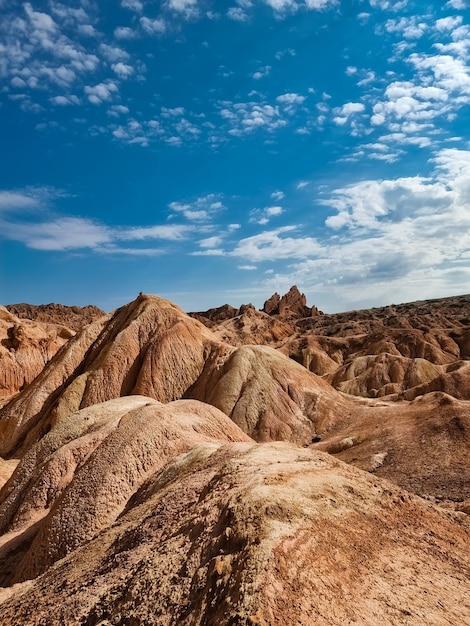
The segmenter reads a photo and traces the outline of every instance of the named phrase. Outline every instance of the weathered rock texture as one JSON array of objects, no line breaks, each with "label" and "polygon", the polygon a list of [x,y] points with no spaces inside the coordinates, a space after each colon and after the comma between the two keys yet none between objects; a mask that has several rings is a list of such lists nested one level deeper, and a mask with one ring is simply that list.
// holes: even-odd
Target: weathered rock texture
[{"label": "weathered rock texture", "polygon": [[[25,454],[11,478],[0,492],[0,531],[7,532],[7,546],[2,547],[6,552],[13,533],[17,537],[19,533],[28,537],[27,550],[15,570],[14,580],[21,580],[37,576],[58,559],[93,537],[101,530],[109,526],[124,509],[131,497],[148,478],[173,458],[201,443],[212,442],[251,441],[226,415],[213,407],[193,400],[179,400],[165,405],[144,396],[131,396],[96,405],[66,417]],[[12,558],[7,554],[2,569],[4,575]],[[16,544],[15,562],[20,548]],[[31,533],[34,529],[35,536],[31,544]]]},{"label": "weathered rock texture", "polygon": [[92,626],[113,624],[194,626],[205,625],[340,626],[349,623],[374,626],[378,624],[426,626],[467,624],[470,616],[468,547],[470,532],[468,516],[441,511],[388,483],[341,463],[328,455],[283,444],[241,444],[197,446],[149,478],[113,525],[48,569],[42,577],[12,588],[0,608],[3,626],[85,624]]},{"label": "weathered rock texture", "polygon": [[270,316],[265,313],[258,311],[253,306],[243,306],[237,315],[211,326],[215,336],[223,341],[236,346],[247,344],[264,345],[273,345],[290,337],[295,331],[293,325],[283,320]]},{"label": "weathered rock texture", "polygon": [[219,408],[256,441],[285,440],[301,444],[310,443],[315,436],[327,430],[349,412],[350,406],[347,400],[327,383],[293,361],[268,346],[246,346],[236,348],[222,363],[209,359],[200,377],[188,391],[188,396],[207,402]]},{"label": "weathered rock texture", "polygon": [[0,398],[10,396],[19,392],[41,372],[46,364],[56,353],[74,334],[72,330],[56,323],[39,323],[20,319],[8,311],[4,307],[0,307]]},{"label": "weathered rock texture", "polygon": [[246,305],[237,310],[226,306],[200,315],[204,325],[161,297],[143,295],[111,315],[98,318],[68,340],[32,382],[0,409],[0,505],[0,613],[2,626],[76,625],[291,626],[365,624],[441,626],[470,623],[468,546],[470,538],[470,297],[465,297],[329,316],[307,312],[304,298],[295,287],[283,298],[271,298],[265,313]]},{"label": "weathered rock texture", "polygon": [[[304,316],[304,298],[294,286],[286,296],[273,295],[265,304],[265,314],[252,310],[248,316],[239,314],[229,319],[211,323],[211,329],[215,335],[231,345],[256,344],[270,345],[300,363],[315,374],[326,377],[336,388],[349,394],[367,397],[393,396],[397,399],[410,399],[431,391],[442,391],[461,399],[469,398],[470,383],[466,363],[470,358],[470,296],[462,296],[331,315],[318,313]],[[280,310],[297,310],[296,314],[279,315]],[[298,308],[289,302],[300,303]]]},{"label": "weathered rock texture", "polygon": [[[451,362],[454,347],[443,341],[438,365],[423,358],[380,352],[384,344],[374,337],[369,345],[378,346],[379,355],[363,355],[368,350],[365,335],[354,336],[348,345],[348,337],[298,336],[277,342],[280,348],[258,345],[241,345],[242,333],[232,337],[235,346],[221,340],[217,330],[211,331],[171,303],[158,297],[142,295],[110,317],[105,317],[87,326],[62,349],[32,384],[0,410],[0,447],[4,457],[21,456],[46,433],[78,410],[127,395],[144,395],[165,403],[184,397],[209,403],[222,411],[248,435],[258,441],[285,440],[305,446],[313,443],[362,468],[377,472],[407,488],[440,500],[464,500],[470,497],[470,433],[467,427],[469,406],[465,400],[469,391],[467,361]],[[445,389],[462,401],[456,403],[449,395],[439,396],[431,394],[426,402],[420,404],[418,391],[443,387],[442,377],[446,377]],[[249,307],[239,317],[251,316],[258,323],[278,321]],[[322,367],[330,373],[322,378],[312,372]],[[344,361],[347,349],[356,350],[354,359]],[[296,348],[299,362],[285,356]],[[263,326],[268,336],[272,337],[273,325]],[[358,396],[383,396],[387,400],[363,398]],[[336,391],[328,380],[345,393]]]},{"label": "weathered rock texture", "polygon": [[6,305],[6,308],[12,313],[19,318],[63,325],[75,331],[79,331],[84,326],[98,319],[107,314],[97,307],[92,305],[88,305],[84,307],[74,306],[67,306],[53,303],[40,305],[33,305],[25,303]]},{"label": "weathered rock texture", "polygon": [[0,455],[12,455],[22,446],[26,449],[53,425],[77,410],[121,396],[140,394],[165,402],[184,397],[199,399],[219,407],[249,434],[259,440],[283,439],[308,444],[319,429],[325,429],[334,414],[335,422],[347,408],[341,396],[327,383],[270,347],[241,347],[236,349],[221,341],[203,325],[166,300],[153,296],[141,295],[133,302],[119,310],[111,317],[101,318],[79,332],[22,395],[0,410]]},{"label": "weathered rock texture", "polygon": [[265,303],[262,310],[269,315],[276,315],[288,319],[295,319],[321,315],[321,312],[315,307],[308,307],[305,294],[301,293],[295,285],[286,294],[281,297],[278,293],[273,294]]},{"label": "weathered rock texture", "polygon": [[75,411],[111,399],[132,394],[142,394],[164,402],[180,398],[198,377],[215,342],[209,331],[200,323],[190,318],[175,305],[161,298],[141,295],[132,303],[116,311],[112,317],[104,317],[86,326],[45,369],[23,395],[0,410],[0,454],[11,454],[28,435],[30,442],[36,440],[53,424]]}]

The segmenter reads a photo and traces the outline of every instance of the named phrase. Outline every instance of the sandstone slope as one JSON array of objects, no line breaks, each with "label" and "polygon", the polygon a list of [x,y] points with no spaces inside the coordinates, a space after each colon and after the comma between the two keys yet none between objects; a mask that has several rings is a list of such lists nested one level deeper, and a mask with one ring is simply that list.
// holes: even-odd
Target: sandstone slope
[{"label": "sandstone slope", "polygon": [[228,417],[213,407],[193,400],[180,400],[165,405],[144,396],[133,396],[110,401],[84,409],[65,418],[48,433],[24,455],[12,476],[0,492],[0,530],[3,534],[0,550],[0,570],[5,584],[34,577],[46,570],[50,565],[106,528],[121,514],[132,496],[147,479],[179,454],[205,442],[252,441]]},{"label": "sandstone slope", "polygon": [[299,443],[309,443],[318,432],[328,427],[331,421],[338,421],[348,408],[342,397],[329,384],[270,347],[242,346],[236,349],[224,342],[199,322],[168,301],[154,296],[141,295],[134,301],[119,310],[111,317],[105,317],[85,327],[69,343],[22,394],[0,410],[0,452],[3,456],[15,454],[37,441],[50,427],[77,410],[126,395],[141,394],[165,403],[183,397],[202,400],[220,408],[249,434],[259,440],[285,439]]},{"label": "sandstone slope", "polygon": [[209,359],[200,377],[188,391],[187,395],[216,406],[229,416],[245,432],[258,441],[285,440],[307,445],[318,435],[330,429],[333,424],[341,423],[350,412],[354,403],[332,388],[330,384],[308,371],[303,367],[270,347],[264,346],[245,345],[234,350],[224,361]]},{"label": "sandstone slope", "polygon": [[[307,446],[314,442],[351,463],[380,474],[414,491],[439,499],[462,500],[469,498],[470,470],[470,433],[468,427],[469,404],[431,395],[426,403],[398,400],[417,387],[389,397],[385,401],[360,398],[337,391],[328,382],[272,347],[256,345],[231,346],[173,304],[161,298],[141,295],[134,302],[86,327],[71,340],[27,389],[0,410],[0,441],[3,456],[21,456],[50,429],[78,410],[127,395],[144,395],[165,403],[184,397],[206,402],[220,409],[248,435],[258,441],[284,440]],[[375,367],[353,368],[352,391],[356,393],[360,382],[364,394],[371,393],[370,385],[391,392],[405,389],[406,385],[432,379],[438,368],[451,368],[452,364],[438,367],[425,360],[389,355],[376,357],[358,357],[355,364],[375,362]],[[312,358],[313,341],[320,346],[319,338],[312,338],[302,356]],[[456,385],[465,367],[450,372]],[[339,347],[327,358],[339,360]],[[470,388],[463,379],[462,390]],[[341,337],[336,340],[341,347]]]},{"label": "sandstone slope", "polygon": [[82,329],[44,370],[22,395],[0,410],[0,454],[10,454],[21,445],[26,434],[31,442],[38,439],[50,426],[78,409],[130,394],[141,394],[166,402],[179,398],[196,379],[202,370],[207,356],[214,341],[210,333],[202,324],[190,318],[174,304],[156,296],[141,295],[136,300],[116,311],[113,316],[103,317]]},{"label": "sandstone slope", "polygon": [[0,609],[3,626],[82,624],[89,626],[127,624],[138,626],[231,626],[235,625],[284,626],[342,626],[349,623],[363,625],[453,626],[470,622],[470,568],[468,558],[470,531],[468,517],[440,510],[382,480],[342,463],[329,455],[284,444],[239,444],[198,446],[147,479],[118,520],[105,531],[49,568],[41,577],[6,590]]},{"label": "sandstone slope", "polygon": [[349,421],[345,420],[330,429],[314,447],[326,451],[351,464],[390,480],[415,493],[441,501],[451,501],[462,502],[470,498],[470,402],[458,400],[441,392],[437,392],[418,397],[412,402],[400,402],[365,400],[364,410],[354,411]]},{"label": "sandstone slope", "polygon": [[8,311],[5,307],[0,307],[0,398],[10,396],[19,392],[41,372],[46,364],[56,353],[75,333],[69,328],[55,323],[41,323],[20,319]]}]

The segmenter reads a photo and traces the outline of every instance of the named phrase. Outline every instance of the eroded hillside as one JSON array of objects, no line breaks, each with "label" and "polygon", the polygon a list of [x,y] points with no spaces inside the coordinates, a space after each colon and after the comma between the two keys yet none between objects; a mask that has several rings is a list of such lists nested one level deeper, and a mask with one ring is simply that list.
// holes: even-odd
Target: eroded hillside
[{"label": "eroded hillside", "polygon": [[464,297],[327,316],[306,304],[305,297],[295,287],[285,296],[272,296],[260,312],[248,304],[237,309],[228,305],[190,316],[166,299],[142,294],[133,302],[85,326],[64,345],[30,383],[0,409],[1,478],[7,481],[0,492],[0,613],[4,624],[194,624],[302,624],[453,624],[470,622],[468,549],[470,532],[470,386],[468,378],[470,298]]}]

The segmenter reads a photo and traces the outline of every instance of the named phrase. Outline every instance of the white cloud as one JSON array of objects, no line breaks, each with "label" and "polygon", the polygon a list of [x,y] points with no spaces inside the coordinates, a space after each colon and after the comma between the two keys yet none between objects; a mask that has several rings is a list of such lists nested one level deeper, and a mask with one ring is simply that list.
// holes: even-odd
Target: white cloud
[{"label": "white cloud", "polygon": [[171,241],[176,241],[185,239],[192,230],[190,226],[181,224],[171,224],[167,225],[157,225],[145,227],[137,227],[125,229],[120,233],[119,238],[123,240],[134,240],[161,239]]},{"label": "white cloud", "polygon": [[45,251],[61,251],[84,248],[98,248],[113,241],[110,231],[107,227],[88,219],[71,217],[62,217],[51,221],[40,223],[2,223],[2,232],[8,238],[21,242],[30,248]]},{"label": "white cloud", "polygon": [[129,40],[133,39],[137,37],[137,34],[132,28],[128,27],[124,27],[120,26],[122,27],[116,27],[114,31],[114,37],[119,40]]},{"label": "white cloud", "polygon": [[293,237],[285,236],[286,233],[294,231],[297,228],[293,226],[287,226],[274,230],[268,231],[249,237],[240,240],[231,254],[234,256],[244,258],[253,262],[270,261],[278,259],[293,259],[306,258],[320,252],[321,247],[316,239],[311,237]]},{"label": "white cloud", "polygon": [[130,57],[129,53],[123,49],[119,47],[101,43],[99,47],[100,52],[108,62],[113,63],[128,61]]},{"label": "white cloud", "polygon": [[409,0],[369,0],[371,7],[390,11],[397,12],[401,10],[407,6]]},{"label": "white cloud", "polygon": [[435,28],[439,31],[452,31],[458,27],[462,24],[463,20],[462,16],[447,16],[447,17],[436,20],[435,24]]},{"label": "white cloud", "polygon": [[298,6],[296,0],[265,0],[265,3],[279,13],[283,13],[287,11],[295,11]]},{"label": "white cloud", "polygon": [[305,97],[295,93],[286,93],[277,97],[276,100],[278,103],[286,105],[301,104],[305,101]]},{"label": "white cloud", "polygon": [[463,10],[467,8],[466,0],[448,0],[448,1],[445,6],[447,7],[448,6],[453,8],[457,10]]},{"label": "white cloud", "polygon": [[362,79],[358,81],[357,85],[361,87],[368,85],[376,80],[376,74],[372,71],[368,71]]},{"label": "white cloud", "polygon": [[174,11],[182,14],[186,17],[192,17],[198,14],[197,4],[198,4],[197,0],[168,0],[168,7]]},{"label": "white cloud", "polygon": [[272,199],[279,201],[283,199],[285,196],[284,192],[280,191],[275,191],[270,194]]},{"label": "white cloud", "polygon": [[431,56],[415,53],[410,56],[410,62],[414,65],[417,70],[425,71],[430,70],[434,76],[436,86],[449,92],[456,92],[461,94],[466,97],[468,102],[468,95],[470,88],[470,68],[466,65],[462,59],[456,58],[450,55],[437,55]]},{"label": "white cloud", "polygon": [[35,195],[29,193],[4,190],[5,191],[0,191],[0,211],[4,212],[9,211],[15,212],[19,210],[33,208],[38,206],[39,200]]},{"label": "white cloud", "polygon": [[120,115],[124,115],[129,113],[129,109],[127,106],[121,105],[112,105],[108,111],[108,114],[114,117],[119,117]]},{"label": "white cloud", "polygon": [[288,245],[305,252],[305,258],[291,262],[284,273],[277,272],[266,284],[278,290],[294,284],[302,284],[304,292],[310,289],[326,303],[330,302],[338,310],[376,305],[385,302],[405,302],[420,298],[467,292],[470,275],[469,261],[470,237],[470,151],[447,149],[437,152],[434,158],[435,169],[431,176],[362,181],[334,191],[323,200],[325,205],[335,209],[326,224],[334,234],[317,241],[310,252],[304,235],[264,233],[260,236],[240,242],[239,249],[247,260],[249,254],[253,260],[283,260],[283,246],[276,240],[291,239]]},{"label": "white cloud", "polygon": [[142,17],[139,21],[142,28],[147,34],[154,35],[160,35],[166,32],[167,28],[167,25],[164,19],[151,19],[146,17]]},{"label": "white cloud", "polygon": [[[11,78],[13,87],[31,90],[36,90],[37,94],[31,94],[30,111],[39,105],[32,101],[41,96],[41,92],[48,90],[50,98],[56,95],[65,95],[62,90],[81,80],[83,74],[94,72],[99,64],[99,58],[93,53],[94,41],[87,41],[85,47],[81,42],[82,37],[96,34],[88,16],[83,8],[76,9],[54,2],[49,3],[51,14],[34,10],[32,3],[27,2],[15,12],[9,4],[10,11],[5,11],[0,24],[0,73],[3,78]],[[62,89],[57,93],[57,87]]]},{"label": "white cloud", "polygon": [[128,78],[129,77],[134,73],[134,69],[132,66],[119,62],[117,63],[112,65],[112,70],[116,73],[119,78],[124,79]]},{"label": "white cloud", "polygon": [[93,104],[98,105],[108,101],[112,99],[113,95],[118,92],[118,88],[116,84],[110,81],[104,83],[100,83],[94,86],[85,86],[84,91],[87,96],[89,101]]},{"label": "white cloud", "polygon": [[161,240],[169,242],[185,241],[193,231],[193,226],[185,224],[167,224],[138,227],[109,226],[91,218],[57,215],[51,208],[51,200],[64,195],[63,191],[46,188],[34,188],[18,191],[0,191],[0,232],[4,238],[20,242],[31,249],[54,252],[89,249],[94,252],[108,254],[147,255],[162,254],[164,250],[154,248],[122,247],[119,242],[128,241]]},{"label": "white cloud", "polygon": [[262,129],[271,132],[288,124],[282,117],[279,108],[270,104],[266,103],[246,102],[248,103],[234,103],[226,101],[219,102],[220,111],[220,115],[226,122],[228,126],[228,135],[241,136],[246,134],[250,134],[257,130]]},{"label": "white cloud", "polygon": [[225,207],[219,196],[215,194],[208,194],[208,195],[200,197],[189,203],[183,203],[176,201],[169,204],[170,210],[175,213],[184,215],[184,217],[190,221],[197,222],[207,222],[216,214],[225,208]]},{"label": "white cloud", "polygon": [[252,271],[257,270],[257,266],[253,265],[240,265],[236,267],[241,270],[250,271]]},{"label": "white cloud", "polygon": [[51,33],[57,31],[57,26],[51,16],[45,13],[34,11],[31,4],[28,2],[23,5],[26,13],[32,25],[37,33],[40,33],[44,31]]},{"label": "white cloud", "polygon": [[235,21],[241,22],[245,22],[249,21],[249,17],[247,13],[240,7],[230,7],[227,11],[227,17],[232,20]]},{"label": "white cloud", "polygon": [[266,65],[254,73],[252,74],[252,78],[256,80],[259,80],[269,75],[270,72],[272,68],[268,65]]},{"label": "white cloud", "polygon": [[50,99],[52,103],[60,106],[79,105],[81,102],[77,95],[69,95],[67,96],[57,96],[53,97]]},{"label": "white cloud", "polygon": [[284,212],[283,208],[279,206],[273,206],[269,207],[266,207],[262,209],[253,209],[250,213],[250,223],[256,223],[262,225],[268,224],[271,218],[279,216]]},{"label": "white cloud", "polygon": [[419,17],[415,16],[405,17],[397,19],[391,19],[387,20],[385,27],[388,32],[395,33],[393,32],[399,33],[406,39],[418,39],[424,35],[428,27],[428,26],[425,22],[419,21]]},{"label": "white cloud", "polygon": [[121,0],[121,6],[124,8],[140,13],[143,11],[143,3],[139,0]]},{"label": "white cloud", "polygon": [[338,5],[338,0],[304,0],[304,2],[300,2],[297,0],[264,0],[266,4],[272,8],[276,13],[282,15],[290,12],[294,12],[301,8],[304,8],[308,10],[315,10],[319,11],[332,8]]},{"label": "white cloud", "polygon": [[185,109],[182,107],[172,107],[174,108],[161,107],[161,113],[162,117],[169,118],[178,117],[182,117],[185,113]]},{"label": "white cloud", "polygon": [[442,183],[432,183],[428,179],[420,177],[411,177],[393,180],[375,181],[364,181],[345,188],[336,190],[331,199],[323,201],[326,205],[333,207],[339,212],[326,220],[326,225],[334,229],[339,229],[344,227],[373,229],[380,228],[382,219],[394,221],[401,220],[412,212],[416,212],[420,206],[441,207],[443,202],[447,197],[447,193]]},{"label": "white cloud", "polygon": [[338,0],[305,0],[305,3],[308,9],[321,10],[334,7],[338,4]]},{"label": "white cloud", "polygon": [[97,37],[99,34],[97,30],[95,29],[93,25],[89,24],[82,24],[78,25],[77,29],[80,35],[82,35],[86,37]]},{"label": "white cloud", "polygon": [[353,116],[360,113],[364,112],[365,108],[365,104],[354,102],[350,102],[345,104],[341,107],[336,107],[334,110],[335,117],[333,119],[334,123],[338,125],[344,125]]},{"label": "white cloud", "polygon": [[199,243],[200,247],[205,248],[210,248],[214,249],[222,243],[222,237],[220,236],[213,236],[200,240]]}]

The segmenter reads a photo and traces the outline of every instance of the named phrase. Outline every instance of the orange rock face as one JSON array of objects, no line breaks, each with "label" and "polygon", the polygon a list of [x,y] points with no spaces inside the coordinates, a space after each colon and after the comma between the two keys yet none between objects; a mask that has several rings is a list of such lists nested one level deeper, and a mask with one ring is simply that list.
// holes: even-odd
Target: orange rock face
[{"label": "orange rock face", "polygon": [[46,364],[56,353],[73,335],[73,331],[64,326],[50,323],[39,323],[20,319],[6,310],[4,307],[0,307],[0,398],[13,395],[19,392],[41,372]]}]

